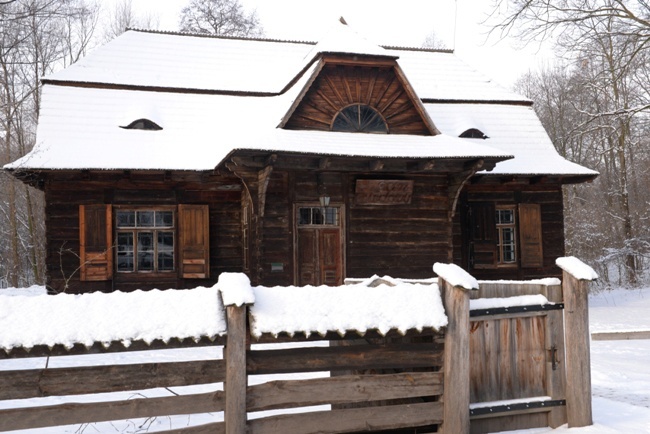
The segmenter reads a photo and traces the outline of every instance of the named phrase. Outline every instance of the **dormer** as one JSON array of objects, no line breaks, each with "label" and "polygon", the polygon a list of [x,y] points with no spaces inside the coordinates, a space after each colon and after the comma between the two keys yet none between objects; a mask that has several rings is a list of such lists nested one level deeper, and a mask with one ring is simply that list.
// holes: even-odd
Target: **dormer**
[{"label": "dormer", "polygon": [[373,44],[349,29],[347,25],[337,24],[333,32],[315,46],[310,54],[318,63],[311,76],[278,127],[286,129],[422,135],[435,135],[439,133],[397,62],[397,58],[382,47]]}]

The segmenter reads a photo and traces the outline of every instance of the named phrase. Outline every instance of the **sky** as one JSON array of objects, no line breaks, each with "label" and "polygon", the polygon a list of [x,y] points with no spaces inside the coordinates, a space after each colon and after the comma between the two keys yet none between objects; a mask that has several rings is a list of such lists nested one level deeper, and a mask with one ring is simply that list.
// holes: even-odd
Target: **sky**
[{"label": "sky", "polygon": [[[399,0],[239,0],[247,11],[255,10],[265,31],[266,37],[280,39],[317,41],[341,16],[358,33],[381,45],[420,47],[428,35],[433,32],[464,61],[505,87],[511,87],[515,80],[530,69],[535,69],[550,61],[551,49],[534,44],[521,48],[519,42],[513,38],[502,40],[496,36],[488,37],[489,26],[483,23],[492,11],[493,0]],[[180,11],[190,0],[131,0],[137,14],[148,14],[157,18],[160,30],[178,30]]]}]

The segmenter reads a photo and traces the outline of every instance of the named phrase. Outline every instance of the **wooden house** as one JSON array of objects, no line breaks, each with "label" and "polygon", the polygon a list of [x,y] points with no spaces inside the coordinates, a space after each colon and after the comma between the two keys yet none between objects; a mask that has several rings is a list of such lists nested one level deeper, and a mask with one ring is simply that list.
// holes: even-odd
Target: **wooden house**
[{"label": "wooden house", "polygon": [[4,167],[15,176],[45,192],[46,208],[48,286],[55,291],[77,292],[190,287],[213,284],[222,271],[244,271],[255,285],[340,285],[346,277],[382,275],[417,278],[431,277],[434,262],[455,262],[480,279],[535,278],[560,275],[553,260],[564,255],[563,185],[592,180],[598,173],[565,160],[555,150],[527,99],[503,89],[466,65],[450,51],[384,47],[370,43],[347,26],[339,23],[319,43],[218,37],[131,30],[66,69],[45,78],[36,147],[29,155]]}]

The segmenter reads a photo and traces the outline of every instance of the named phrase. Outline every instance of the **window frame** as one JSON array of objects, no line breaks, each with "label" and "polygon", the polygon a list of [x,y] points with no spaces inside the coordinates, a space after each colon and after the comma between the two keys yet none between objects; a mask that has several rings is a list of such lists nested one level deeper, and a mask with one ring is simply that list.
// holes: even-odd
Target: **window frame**
[{"label": "window frame", "polygon": [[[331,131],[338,132],[364,133],[371,134],[389,134],[389,128],[388,123],[382,114],[375,108],[367,104],[357,102],[343,107],[333,116],[330,127]],[[360,129],[363,123],[362,109],[372,112],[372,117],[373,123],[379,120],[383,125],[383,130],[376,129]],[[346,124],[351,128],[342,129],[336,127],[337,121],[341,118],[347,121]],[[356,119],[350,116],[349,110],[357,108]],[[367,126],[372,126],[369,122]]]},{"label": "window frame", "polygon": [[[511,205],[495,204],[495,216],[496,238],[496,253],[497,251],[496,263],[497,267],[519,267],[519,262],[518,236],[519,228],[519,223],[517,219],[517,205],[513,204]],[[512,216],[512,221],[507,223],[501,223],[499,213],[501,211],[509,211]],[[504,261],[506,246],[511,246],[513,258],[511,261]],[[511,229],[512,239],[507,245],[504,240],[504,232]]]},{"label": "window frame", "polygon": [[[296,226],[299,228],[316,228],[341,227],[341,207],[338,205],[330,205],[326,207],[315,205],[301,204],[296,207]],[[312,221],[308,223],[301,223],[301,210],[306,209],[311,210],[310,216]],[[322,223],[313,223],[314,219],[314,211],[319,211],[323,212],[324,220]],[[327,223],[328,218],[327,211],[335,211],[335,223]]]},{"label": "window frame", "polygon": [[[119,275],[155,275],[166,276],[178,274],[179,268],[178,259],[179,255],[178,212],[176,206],[163,205],[157,206],[140,206],[114,205],[114,220],[113,224],[115,241],[115,258],[114,263],[115,269],[115,273]],[[137,222],[135,227],[122,227],[118,226],[118,216],[121,211],[131,211],[135,212],[150,211],[157,211],[172,212],[172,226],[167,226],[155,227],[155,221],[153,226],[138,227]],[[138,238],[137,233],[153,232],[153,244],[154,258],[152,270],[138,270]],[[173,244],[172,253],[173,267],[169,270],[159,270],[158,261],[158,232],[171,232],[173,237]],[[119,270],[119,263],[118,256],[120,252],[118,241],[120,233],[133,233],[133,270]]]}]

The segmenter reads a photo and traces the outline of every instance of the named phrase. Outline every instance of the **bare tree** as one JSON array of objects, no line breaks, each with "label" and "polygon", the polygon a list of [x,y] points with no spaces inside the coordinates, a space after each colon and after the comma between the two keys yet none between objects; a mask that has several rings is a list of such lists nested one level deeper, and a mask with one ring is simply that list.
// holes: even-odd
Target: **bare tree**
[{"label": "bare tree", "polygon": [[[2,150],[0,157],[0,166],[24,155],[33,147],[40,100],[40,78],[56,69],[79,58],[89,46],[95,24],[97,8],[83,0],[17,0],[0,5],[0,113],[0,143]],[[3,171],[0,175],[0,240],[0,278],[14,287],[44,282],[44,207],[42,193],[20,182]]]},{"label": "bare tree", "polygon": [[[648,204],[641,193],[648,188],[640,184],[641,172],[638,165],[645,154],[642,147],[647,144],[640,132],[644,127],[650,107],[650,95],[647,91],[650,67],[648,49],[650,45],[650,3],[644,0],[496,0],[495,12],[501,13],[502,19],[493,29],[504,34],[514,34],[522,41],[538,41],[552,36],[566,58],[572,61],[572,82],[581,91],[571,95],[572,113],[579,119],[571,128],[569,135],[555,136],[554,141],[560,152],[568,136],[586,138],[587,152],[598,157],[595,165],[601,172],[602,209],[591,209],[608,217],[606,232],[617,236],[601,246],[604,258],[621,270],[625,283],[636,285],[641,277],[650,239],[646,239],[645,226],[640,219],[648,213]],[[566,116],[566,112],[554,114],[558,117]],[[558,118],[550,124],[558,124]]]},{"label": "bare tree", "polygon": [[106,25],[103,31],[103,41],[107,42],[122,34],[127,28],[141,28],[154,29],[158,27],[159,23],[159,18],[151,14],[140,15],[135,12],[133,8],[132,0],[119,0],[107,13],[107,18]]},{"label": "bare tree", "polygon": [[439,38],[435,31],[431,31],[426,37],[422,45],[422,48],[438,49],[443,50],[449,49],[443,39]]},{"label": "bare tree", "polygon": [[259,37],[265,34],[255,11],[247,13],[238,0],[190,0],[190,4],[181,10],[180,31],[186,32],[221,35],[227,36]]}]

